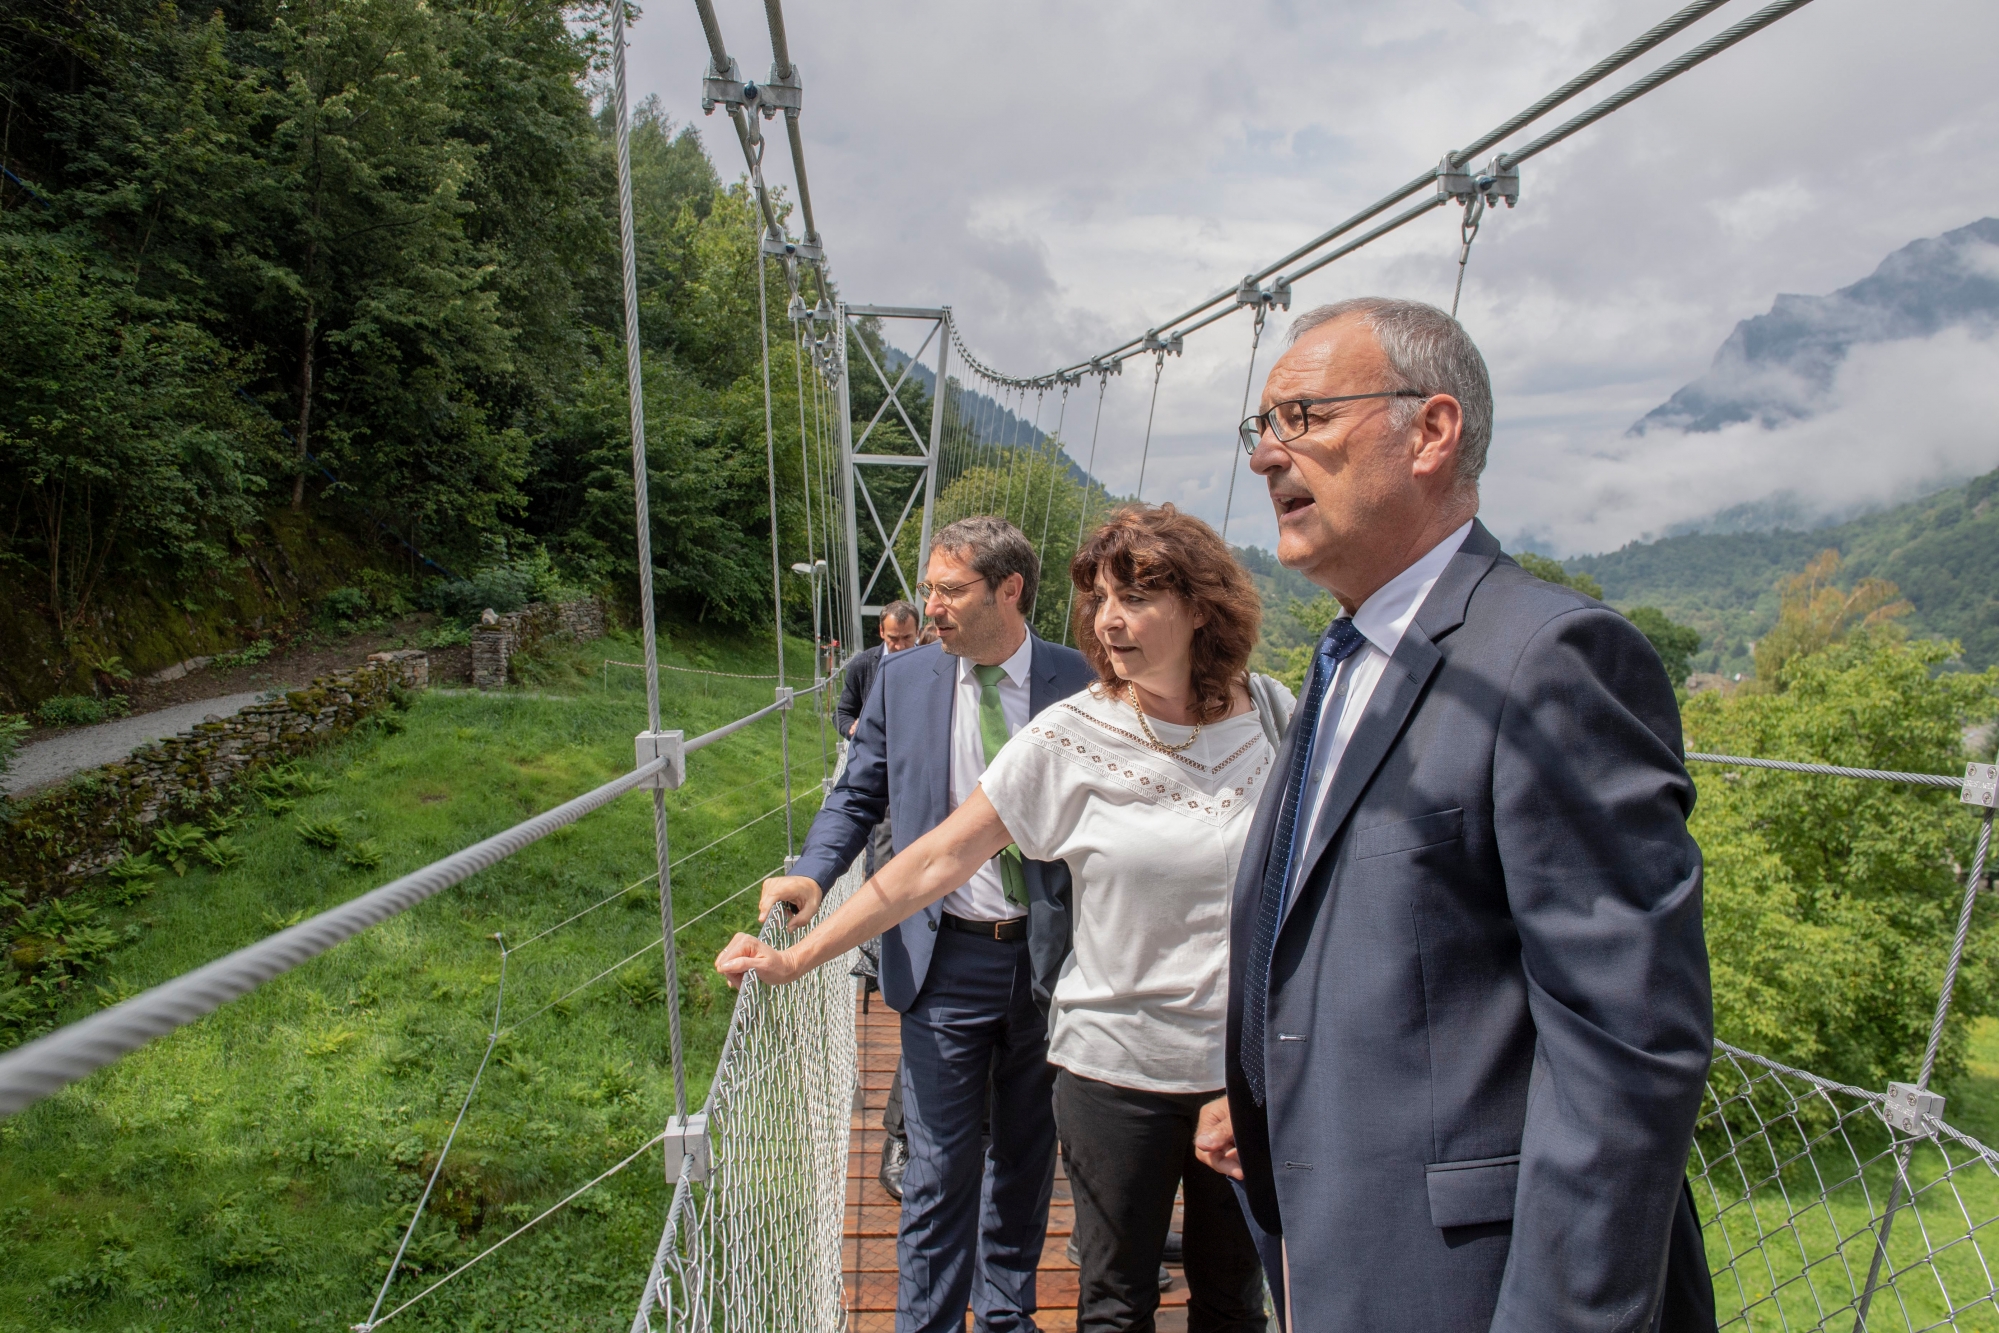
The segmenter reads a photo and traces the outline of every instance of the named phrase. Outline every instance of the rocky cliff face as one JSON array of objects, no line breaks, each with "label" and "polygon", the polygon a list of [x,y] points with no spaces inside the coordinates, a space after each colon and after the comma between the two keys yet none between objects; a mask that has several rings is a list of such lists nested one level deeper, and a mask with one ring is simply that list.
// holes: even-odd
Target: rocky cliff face
[{"label": "rocky cliff face", "polygon": [[1632,435],[1658,428],[1707,433],[1750,420],[1768,427],[1813,416],[1823,403],[1839,366],[1853,346],[1931,336],[1947,328],[1967,327],[1986,334],[1999,326],[1999,219],[1986,218],[1936,238],[1918,240],[1889,255],[1870,277],[1825,296],[1778,295],[1769,313],[1742,321],[1720,348],[1709,371],[1632,425]]}]

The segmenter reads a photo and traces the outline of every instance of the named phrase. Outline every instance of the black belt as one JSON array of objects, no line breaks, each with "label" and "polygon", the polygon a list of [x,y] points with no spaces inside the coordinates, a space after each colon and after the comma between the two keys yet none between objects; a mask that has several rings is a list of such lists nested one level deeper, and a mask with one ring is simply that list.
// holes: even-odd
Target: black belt
[{"label": "black belt", "polygon": [[999,921],[966,919],[946,912],[941,914],[941,926],[952,930],[1002,942],[1026,940],[1028,936],[1028,920],[1025,916]]}]

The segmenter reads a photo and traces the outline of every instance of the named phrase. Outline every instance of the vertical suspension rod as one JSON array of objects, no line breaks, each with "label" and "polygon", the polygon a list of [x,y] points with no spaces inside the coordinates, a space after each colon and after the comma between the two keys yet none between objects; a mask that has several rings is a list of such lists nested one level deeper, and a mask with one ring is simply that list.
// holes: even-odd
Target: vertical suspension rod
[{"label": "vertical suspension rod", "polygon": [[[630,122],[626,71],[625,0],[615,0],[612,7],[616,116],[616,150],[626,361],[636,517],[636,541],[649,731],[661,731],[658,660],[643,403],[635,253],[635,236],[630,155]],[[652,789],[657,870],[663,938],[662,948],[676,1117],[685,1120],[687,1105],[674,931],[669,849],[664,788]]]}]

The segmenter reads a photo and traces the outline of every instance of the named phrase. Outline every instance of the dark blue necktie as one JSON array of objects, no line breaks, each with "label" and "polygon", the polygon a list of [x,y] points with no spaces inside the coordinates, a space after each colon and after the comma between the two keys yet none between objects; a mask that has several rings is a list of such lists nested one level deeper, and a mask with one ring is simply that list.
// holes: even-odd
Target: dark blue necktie
[{"label": "dark blue necktie", "polygon": [[1265,1038],[1270,964],[1290,872],[1302,796],[1309,778],[1325,697],[1340,664],[1367,641],[1348,616],[1334,621],[1318,645],[1306,694],[1295,715],[1293,754],[1279,814],[1266,862],[1256,927],[1244,973],[1245,989],[1240,1054],[1244,1075],[1257,1106],[1265,1104]]}]

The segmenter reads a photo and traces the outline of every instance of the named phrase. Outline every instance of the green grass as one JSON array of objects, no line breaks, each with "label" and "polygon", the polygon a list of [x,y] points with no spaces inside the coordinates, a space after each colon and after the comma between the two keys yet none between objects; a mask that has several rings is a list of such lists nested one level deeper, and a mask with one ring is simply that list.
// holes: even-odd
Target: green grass
[{"label": "green grass", "polygon": [[[502,971],[496,933],[518,943],[506,963],[502,1033],[390,1306],[618,1160],[658,1131],[673,1104],[658,949],[544,1011],[544,1007],[659,936],[657,894],[648,883],[532,944],[528,938],[652,873],[650,800],[635,793],[0,1125],[0,1330],[342,1329],[362,1319],[485,1048]],[[599,670],[603,657],[638,660],[634,641],[618,638],[556,651],[531,665],[528,689],[494,696],[420,695],[394,732],[381,727],[320,752],[300,766],[325,781],[282,814],[251,814],[231,836],[241,858],[220,871],[197,861],[127,908],[102,907],[99,919],[134,938],[103,961],[64,1019],[164,980],[451,852],[629,770],[632,734],[645,726],[641,673]],[[650,1259],[668,1198],[652,1154],[396,1321],[413,1329],[624,1329]],[[691,757],[687,785],[667,798],[674,856],[690,853],[782,802],[775,718]],[[733,930],[753,926],[755,897],[748,895],[702,919],[678,937],[690,1101],[703,1097],[732,1003],[708,963]],[[777,867],[786,849],[782,813],[690,860],[673,873],[676,920],[684,922]],[[664,725],[697,733],[769,702],[769,683],[671,675],[662,691]],[[804,707],[792,717],[799,839],[818,803],[818,722]],[[770,671],[768,642],[710,643],[704,664],[735,671]],[[342,831],[330,849],[303,840],[300,826]]]},{"label": "green grass", "polygon": [[[1887,1142],[1884,1129],[1866,1114],[1847,1122],[1853,1150],[1835,1137],[1818,1148],[1813,1161],[1797,1160],[1782,1174],[1783,1191],[1766,1186],[1758,1191],[1753,1211],[1740,1205],[1715,1218],[1713,1197],[1697,1183],[1696,1197],[1704,1219],[1709,1263],[1717,1270],[1716,1297],[1723,1321],[1748,1307],[1747,1328],[1760,1329],[1815,1328],[1820,1314],[1846,1306],[1865,1283],[1873,1253],[1872,1210],[1885,1206],[1895,1177],[1891,1160],[1882,1158],[1867,1168],[1864,1194],[1854,1174],[1854,1153],[1874,1157]],[[1946,1183],[1943,1153],[1923,1147],[1912,1156],[1909,1175],[1917,1195],[1913,1210],[1905,1199],[1893,1224],[1884,1272],[1898,1273],[1892,1288],[1878,1289],[1868,1321],[1873,1329],[1920,1329],[1943,1323],[1952,1304],[1961,1310],[1952,1328],[1999,1331],[1999,1311],[1987,1303],[1965,1311],[1966,1304],[1990,1293],[1993,1282],[1980,1255],[1999,1261],[1999,1228],[1988,1227],[1999,1215],[1999,1174],[1953,1143],[1949,1157],[1957,1168]],[[1963,1132],[1990,1145],[1999,1134],[1999,1020],[1987,1017],[1975,1024],[1967,1073],[1947,1088],[1945,1119]],[[1843,1331],[1853,1325],[1851,1312],[1827,1324]],[[1919,1262],[1937,1250],[1933,1273]],[[1718,1188],[1727,1173],[1716,1171]]]}]

